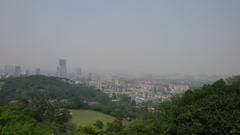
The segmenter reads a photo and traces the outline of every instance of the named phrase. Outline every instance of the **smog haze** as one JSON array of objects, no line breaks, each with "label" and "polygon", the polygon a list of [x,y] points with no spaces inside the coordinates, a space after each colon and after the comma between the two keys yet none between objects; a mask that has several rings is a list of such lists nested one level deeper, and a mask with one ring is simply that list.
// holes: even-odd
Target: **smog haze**
[{"label": "smog haze", "polygon": [[161,0],[157,1],[131,0],[122,0],[118,1],[104,0],[83,1],[71,0],[39,0],[35,1],[29,0],[0,0],[0,65],[14,64],[27,66],[36,68],[39,67],[48,70],[55,70],[57,65],[58,59],[62,58],[67,59],[69,69],[74,70],[74,68],[79,67],[90,70],[100,71],[123,72],[170,73],[195,74],[218,74],[231,75],[240,73],[240,0],[185,0],[177,1]]}]

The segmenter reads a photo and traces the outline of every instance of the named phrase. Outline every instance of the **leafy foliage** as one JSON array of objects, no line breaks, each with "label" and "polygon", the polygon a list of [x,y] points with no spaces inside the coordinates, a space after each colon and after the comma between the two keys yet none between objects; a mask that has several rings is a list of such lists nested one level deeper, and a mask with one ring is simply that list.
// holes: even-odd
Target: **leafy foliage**
[{"label": "leafy foliage", "polygon": [[102,129],[104,127],[104,123],[102,121],[98,120],[94,123],[94,126],[100,129]]},{"label": "leafy foliage", "polygon": [[169,130],[169,134],[189,135],[192,134],[210,134],[214,135],[225,134],[234,134],[240,131],[239,127],[240,125],[240,82],[238,85],[234,84],[228,85],[225,84],[224,80],[220,80],[211,85],[207,85],[198,90],[190,91],[186,92],[183,96],[177,100],[177,105],[174,110],[172,114],[172,119],[171,124]]},{"label": "leafy foliage", "polygon": [[77,135],[103,135],[103,131],[93,127],[94,126],[80,126],[77,133],[79,134]]},{"label": "leafy foliage", "polygon": [[11,103],[11,104],[4,106],[0,107],[0,134],[5,135],[24,135],[28,134],[33,135],[40,135],[44,134],[46,135],[50,135],[54,134],[56,128],[56,124],[53,122],[47,121],[41,122],[41,123],[36,120],[33,115],[34,115],[32,111],[24,106],[23,104],[19,103]]}]

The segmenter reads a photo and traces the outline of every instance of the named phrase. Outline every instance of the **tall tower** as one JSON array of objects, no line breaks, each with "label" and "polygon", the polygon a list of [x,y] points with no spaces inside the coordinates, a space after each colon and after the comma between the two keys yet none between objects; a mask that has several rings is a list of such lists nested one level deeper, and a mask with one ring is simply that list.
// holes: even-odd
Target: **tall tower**
[{"label": "tall tower", "polygon": [[76,75],[78,79],[80,79],[82,75],[82,69],[81,68],[77,68],[76,71]]},{"label": "tall tower", "polygon": [[40,75],[41,70],[39,69],[41,68],[36,68],[35,73],[36,75]]},{"label": "tall tower", "polygon": [[58,71],[58,76],[61,77],[66,78],[67,76],[67,61],[64,59],[60,59],[59,62],[58,70],[57,73]]},{"label": "tall tower", "polygon": [[21,74],[21,66],[15,66],[15,71],[14,76],[20,76]]}]

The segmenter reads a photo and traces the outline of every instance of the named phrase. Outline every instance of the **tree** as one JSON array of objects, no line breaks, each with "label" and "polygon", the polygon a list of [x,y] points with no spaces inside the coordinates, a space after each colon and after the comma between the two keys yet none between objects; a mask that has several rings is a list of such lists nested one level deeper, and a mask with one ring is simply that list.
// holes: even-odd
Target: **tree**
[{"label": "tree", "polygon": [[102,129],[104,127],[104,123],[102,121],[98,120],[94,123],[94,126],[100,129]]},{"label": "tree", "polygon": [[193,91],[189,91],[185,93],[182,97],[178,99],[178,103],[172,113],[171,119],[171,123],[168,134],[173,135],[177,134],[180,135],[190,135],[194,134],[199,135],[204,134],[219,135],[238,134],[240,130],[240,81],[235,81],[238,79],[234,79],[234,83],[229,82],[227,84],[222,80],[217,80],[214,84],[210,85],[206,85],[199,89]]},{"label": "tree", "polygon": [[55,130],[55,124],[51,122],[45,123],[41,123],[37,121],[34,119],[32,111],[24,106],[24,105],[18,102],[14,103],[13,103],[0,107],[0,134],[5,135],[24,135],[28,134],[33,135],[53,135]]},{"label": "tree", "polygon": [[123,127],[122,121],[118,119],[115,120],[111,123],[107,123],[107,127],[106,131],[110,132],[114,132],[118,133],[122,131]]},{"label": "tree", "polygon": [[127,135],[149,135],[151,134],[151,130],[150,130],[146,127],[146,123],[142,120],[133,120],[125,129],[124,133]]},{"label": "tree", "polygon": [[78,129],[77,133],[79,134],[77,135],[103,135],[103,131],[99,129],[95,128],[91,126],[80,126]]}]

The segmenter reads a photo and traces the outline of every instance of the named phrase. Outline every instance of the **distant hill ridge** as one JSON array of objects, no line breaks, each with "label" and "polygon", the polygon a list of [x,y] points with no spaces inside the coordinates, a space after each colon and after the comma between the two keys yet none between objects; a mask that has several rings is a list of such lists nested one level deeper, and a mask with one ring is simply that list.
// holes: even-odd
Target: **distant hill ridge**
[{"label": "distant hill ridge", "polygon": [[3,104],[10,101],[15,100],[22,100],[30,98],[33,95],[39,94],[46,97],[46,98],[59,100],[68,99],[81,98],[79,99],[90,101],[105,102],[105,100],[109,100],[107,95],[100,91],[91,87],[84,86],[79,84],[75,84],[70,80],[56,77],[52,77],[39,75],[34,75],[32,76],[25,76],[14,78],[8,78],[4,80],[2,80],[2,85],[3,83],[0,93],[0,103]]}]

